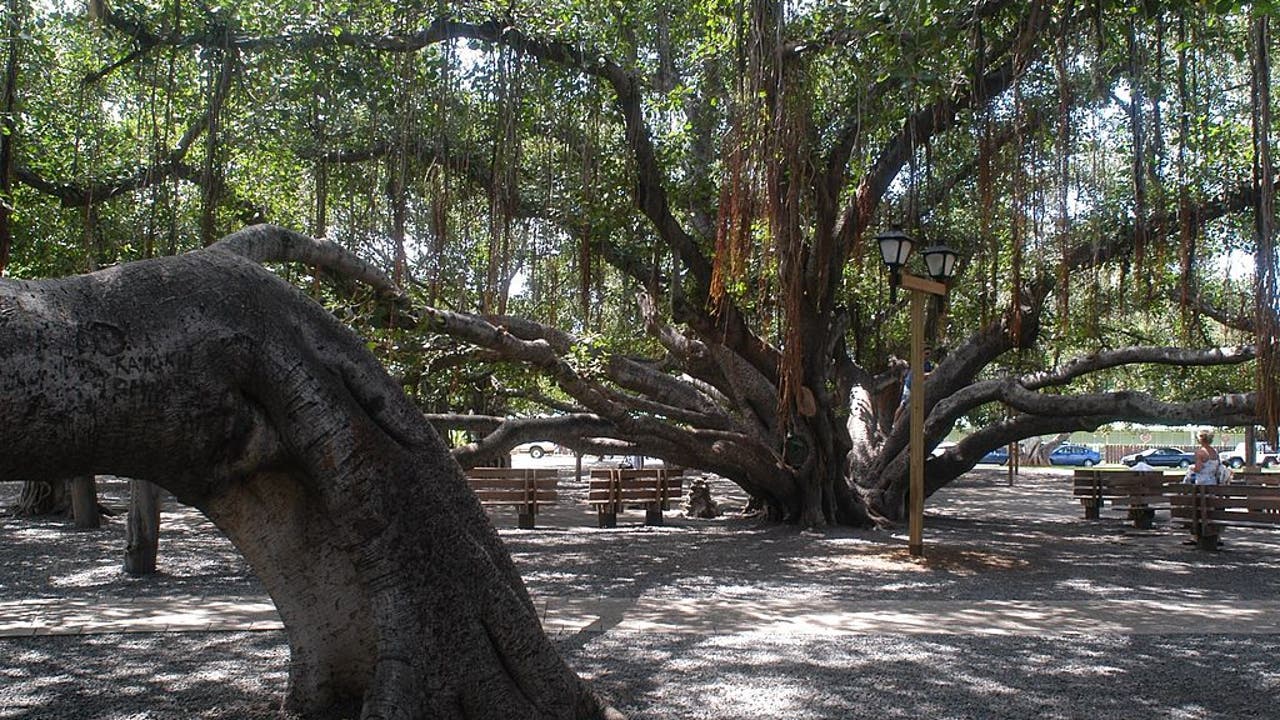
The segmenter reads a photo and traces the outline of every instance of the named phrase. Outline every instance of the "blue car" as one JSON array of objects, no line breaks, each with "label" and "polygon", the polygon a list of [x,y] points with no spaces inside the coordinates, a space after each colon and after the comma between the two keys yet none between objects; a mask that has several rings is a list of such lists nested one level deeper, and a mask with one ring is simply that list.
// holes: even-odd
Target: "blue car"
[{"label": "blue car", "polygon": [[1085,446],[1072,444],[1064,444],[1054,449],[1049,455],[1049,461],[1051,465],[1062,465],[1091,467],[1102,461],[1099,452]]},{"label": "blue car", "polygon": [[1007,446],[1001,446],[987,453],[979,462],[981,463],[998,464],[1003,465],[1009,461],[1009,454]]},{"label": "blue car", "polygon": [[1144,462],[1149,465],[1159,467],[1175,467],[1186,468],[1195,463],[1195,457],[1193,453],[1170,447],[1155,447],[1122,457],[1120,462],[1131,467],[1140,462]]}]

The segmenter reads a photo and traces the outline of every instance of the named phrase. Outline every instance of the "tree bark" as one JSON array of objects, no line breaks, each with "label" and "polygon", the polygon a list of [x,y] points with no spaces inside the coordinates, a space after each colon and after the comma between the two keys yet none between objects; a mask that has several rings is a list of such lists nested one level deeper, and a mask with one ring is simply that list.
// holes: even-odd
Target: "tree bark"
[{"label": "tree bark", "polygon": [[156,485],[147,481],[132,479],[130,483],[130,505],[127,518],[125,540],[125,548],[123,568],[126,573],[136,576],[152,574],[156,572],[160,526],[160,501],[161,489]]},{"label": "tree bark", "polygon": [[[308,717],[418,718],[617,717],[565,664],[541,629],[537,612],[503,545],[439,437],[356,336],[296,289],[220,243],[187,255],[134,262],[84,276],[36,282],[0,281],[0,430],[9,445],[0,456],[0,477],[34,472],[47,478],[94,471],[150,480],[207,514],[239,548],[264,583],[284,620],[292,653],[286,710]],[[259,227],[238,233],[241,240],[279,240],[283,230]]]}]

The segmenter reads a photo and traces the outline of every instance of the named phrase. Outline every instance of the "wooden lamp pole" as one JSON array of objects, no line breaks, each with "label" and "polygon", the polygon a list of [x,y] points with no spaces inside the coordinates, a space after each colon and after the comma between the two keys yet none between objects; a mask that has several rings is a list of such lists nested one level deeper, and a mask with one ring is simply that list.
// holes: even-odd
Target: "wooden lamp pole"
[{"label": "wooden lamp pole", "polygon": [[926,372],[924,364],[925,330],[925,311],[926,299],[931,296],[946,296],[947,286],[943,283],[918,277],[911,274],[902,274],[901,286],[911,291],[911,336],[910,369],[912,377],[912,384],[909,402],[910,426],[909,445],[910,459],[909,493],[910,502],[909,515],[909,551],[912,556],[923,556],[924,467],[925,463],[924,432],[925,412]]},{"label": "wooden lamp pole", "polygon": [[944,246],[929,247],[922,252],[931,280],[901,270],[911,252],[913,242],[898,227],[877,236],[883,259],[891,274],[891,299],[899,284],[911,292],[911,336],[910,371],[912,382],[908,411],[910,416],[909,437],[909,553],[913,556],[923,556],[924,467],[925,463],[924,435],[926,376],[924,363],[926,299],[932,296],[945,298],[948,292],[947,280],[954,274],[957,257],[955,252]]}]

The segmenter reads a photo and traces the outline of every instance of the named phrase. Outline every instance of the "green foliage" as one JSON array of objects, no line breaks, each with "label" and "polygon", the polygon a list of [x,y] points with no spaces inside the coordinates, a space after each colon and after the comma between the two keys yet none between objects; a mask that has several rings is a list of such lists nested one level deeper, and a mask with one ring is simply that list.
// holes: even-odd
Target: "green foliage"
[{"label": "green foliage", "polygon": [[[642,338],[634,296],[644,275],[669,308],[673,285],[693,286],[636,206],[636,164],[611,86],[578,68],[479,40],[458,40],[398,53],[336,42],[358,36],[414,38],[441,12],[462,22],[502,19],[534,40],[563,43],[592,62],[604,56],[635,77],[669,207],[703,253],[711,256],[733,147],[763,148],[779,125],[796,129],[794,168],[818,174],[824,157],[854,128],[853,149],[833,203],[848,205],[912,113],[972,88],[978,48],[994,53],[1025,21],[1023,4],[959,4],[945,1],[808,3],[780,6],[777,56],[788,58],[773,87],[748,83],[750,26],[742,3],[725,0],[496,3],[227,2],[213,7],[147,0],[112,5],[130,23],[191,41],[152,47],[109,71],[141,45],[120,31],[86,19],[78,6],[40,5],[23,35],[16,124],[18,166],[49,181],[79,187],[106,186],[163,163],[207,109],[223,51],[209,37],[257,38],[233,55],[234,76],[213,149],[201,131],[180,160],[192,171],[95,204],[90,216],[24,184],[17,186],[13,275],[55,275],[196,246],[203,198],[193,179],[209,160],[222,190],[216,216],[219,233],[231,231],[253,217],[316,231],[320,187],[325,187],[325,233],[393,272],[401,251],[410,288],[424,302],[465,311],[505,309],[588,337],[571,357],[577,371],[594,376],[607,353],[658,355],[654,341]],[[946,335],[957,341],[1012,307],[1014,284],[1062,275],[1041,333],[1045,349],[994,364],[991,373],[1022,371],[1096,349],[1133,343],[1202,345],[1241,340],[1170,301],[1183,282],[1177,233],[1154,237],[1141,260],[1134,252],[1086,270],[1065,263],[1136,223],[1134,150],[1145,152],[1146,219],[1175,217],[1181,192],[1197,203],[1227,195],[1250,177],[1247,15],[1274,12],[1273,2],[1100,3],[1098,20],[1066,15],[1079,4],[1050,3],[1056,21],[1022,48],[1017,89],[954,106],[955,128],[916,143],[881,201],[868,233],[841,268],[838,303],[852,317],[847,343],[863,367],[876,371],[907,346],[906,313],[889,309],[884,275],[869,235],[899,219],[925,242],[946,241],[965,257],[951,299]],[[454,350],[411,332],[368,330],[377,350],[402,376],[433,379],[415,386],[431,407],[468,406],[496,386],[524,395],[553,392],[516,370],[466,362],[438,378],[429,369]],[[775,345],[782,342],[781,255],[759,190],[767,165],[757,156],[750,171],[758,201],[749,222],[751,253],[726,290],[759,335]],[[1252,247],[1248,217],[1238,214],[1207,224],[1194,246],[1193,277],[1208,299],[1233,308],[1247,287],[1219,278],[1217,259]],[[1248,386],[1246,370],[1189,370],[1172,383],[1158,370],[1117,372],[1098,380],[1098,387],[1143,387],[1173,397]],[[807,186],[796,226],[810,247],[817,233],[816,204]],[[976,165],[984,136],[996,138],[986,207]],[[1140,93],[1147,138],[1135,149],[1128,108]],[[1143,70],[1130,77],[1127,35],[1132,24]],[[402,248],[394,241],[396,212],[404,212]],[[1189,78],[1185,98],[1175,77],[1181,61]],[[780,86],[787,103],[768,105]]]}]

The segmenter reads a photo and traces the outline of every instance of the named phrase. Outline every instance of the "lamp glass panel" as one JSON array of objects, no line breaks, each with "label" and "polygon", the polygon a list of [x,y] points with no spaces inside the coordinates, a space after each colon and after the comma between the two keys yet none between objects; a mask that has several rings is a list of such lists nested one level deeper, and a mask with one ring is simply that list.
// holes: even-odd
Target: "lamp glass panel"
[{"label": "lamp glass panel", "polygon": [[923,253],[928,273],[933,278],[941,280],[949,279],[954,273],[957,255],[954,251],[945,246],[933,246],[923,251]]},{"label": "lamp glass panel", "polygon": [[877,240],[879,244],[883,262],[891,268],[899,267],[905,264],[911,253],[913,243],[909,236],[897,228],[878,235]]}]

